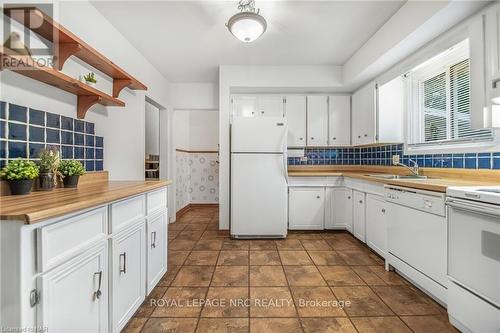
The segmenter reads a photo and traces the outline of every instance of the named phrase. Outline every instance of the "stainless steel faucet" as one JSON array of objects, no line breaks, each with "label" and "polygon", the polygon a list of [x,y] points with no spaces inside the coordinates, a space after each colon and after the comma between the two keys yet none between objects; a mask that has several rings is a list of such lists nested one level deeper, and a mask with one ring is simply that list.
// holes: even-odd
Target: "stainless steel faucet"
[{"label": "stainless steel faucet", "polygon": [[409,162],[413,163],[413,167],[412,165],[411,167],[399,162],[395,163],[393,165],[400,166],[404,167],[411,171],[413,175],[418,176],[419,176],[419,167],[418,163],[414,160],[413,159],[409,159]]}]

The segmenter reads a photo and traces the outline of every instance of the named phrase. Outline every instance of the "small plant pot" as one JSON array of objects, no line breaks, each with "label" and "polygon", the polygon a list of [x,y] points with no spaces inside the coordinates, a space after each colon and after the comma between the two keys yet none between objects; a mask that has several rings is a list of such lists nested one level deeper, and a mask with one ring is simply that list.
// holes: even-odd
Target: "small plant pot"
[{"label": "small plant pot", "polygon": [[49,191],[53,190],[54,186],[54,174],[50,172],[41,172],[39,176],[39,190],[44,191]]},{"label": "small plant pot", "polygon": [[79,175],[75,175],[73,176],[65,176],[63,179],[64,187],[67,188],[76,188],[78,184],[79,179]]},{"label": "small plant pot", "polygon": [[31,190],[33,184],[33,180],[31,179],[29,180],[10,180],[8,181],[10,189],[12,195],[23,195],[28,194]]}]

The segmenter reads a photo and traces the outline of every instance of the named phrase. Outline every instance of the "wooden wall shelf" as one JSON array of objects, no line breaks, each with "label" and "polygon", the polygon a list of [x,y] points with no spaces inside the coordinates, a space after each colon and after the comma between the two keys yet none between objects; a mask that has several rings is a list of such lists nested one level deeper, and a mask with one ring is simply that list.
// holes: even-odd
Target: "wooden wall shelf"
[{"label": "wooden wall shelf", "polygon": [[124,102],[114,97],[108,95],[88,85],[70,77],[50,67],[37,63],[29,56],[15,54],[12,50],[0,46],[0,56],[2,60],[0,63],[0,70],[4,69],[8,69],[22,75],[39,81],[58,88],[78,96],[77,115],[78,119],[83,119],[86,113],[91,106],[97,103],[107,106],[125,106]]},{"label": "wooden wall shelf", "polygon": [[[15,20],[24,25],[45,39],[54,43],[55,59],[54,65],[56,70],[62,70],[64,63],[72,54],[100,71],[113,78],[113,97],[117,97],[123,88],[128,87],[134,90],[147,90],[146,86],[130,75],[99,52],[68,30],[54,20],[36,7],[14,7],[10,8],[4,8],[5,15]],[[34,28],[30,26],[30,22],[36,23]]]}]

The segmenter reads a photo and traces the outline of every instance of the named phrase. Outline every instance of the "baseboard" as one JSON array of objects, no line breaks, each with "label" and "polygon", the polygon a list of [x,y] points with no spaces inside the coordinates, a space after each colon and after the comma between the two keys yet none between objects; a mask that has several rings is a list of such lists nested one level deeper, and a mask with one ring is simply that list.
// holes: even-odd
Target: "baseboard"
[{"label": "baseboard", "polygon": [[196,208],[218,208],[220,204],[216,203],[190,203],[178,211],[176,213],[176,219],[180,218],[181,216],[185,214],[189,211]]}]

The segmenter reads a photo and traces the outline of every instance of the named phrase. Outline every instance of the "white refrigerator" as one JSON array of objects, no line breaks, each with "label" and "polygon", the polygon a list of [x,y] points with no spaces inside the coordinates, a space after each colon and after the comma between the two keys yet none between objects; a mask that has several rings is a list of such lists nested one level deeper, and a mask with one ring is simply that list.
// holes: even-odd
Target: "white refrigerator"
[{"label": "white refrigerator", "polygon": [[230,233],[233,238],[284,238],[287,234],[287,202],[288,186],[286,145],[287,131],[286,118],[278,117],[234,117],[231,126],[231,217]]}]

